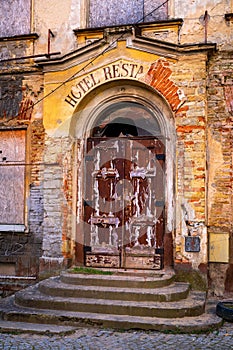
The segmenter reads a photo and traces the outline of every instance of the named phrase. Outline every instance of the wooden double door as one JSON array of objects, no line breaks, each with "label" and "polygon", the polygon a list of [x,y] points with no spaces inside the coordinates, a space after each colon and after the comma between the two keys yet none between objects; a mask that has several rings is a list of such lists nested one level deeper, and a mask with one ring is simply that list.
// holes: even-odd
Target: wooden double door
[{"label": "wooden double door", "polygon": [[164,229],[164,165],[165,159],[163,142],[154,137],[134,137],[100,138],[94,137],[87,140],[85,163],[84,220],[84,257],[86,266],[101,267],[148,269],[163,269]]}]

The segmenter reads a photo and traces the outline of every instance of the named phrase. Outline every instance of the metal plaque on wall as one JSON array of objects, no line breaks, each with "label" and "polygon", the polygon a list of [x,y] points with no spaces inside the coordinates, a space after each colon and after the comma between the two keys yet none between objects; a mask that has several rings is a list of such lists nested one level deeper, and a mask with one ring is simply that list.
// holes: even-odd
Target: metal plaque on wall
[{"label": "metal plaque on wall", "polygon": [[196,236],[192,237],[193,236],[186,236],[185,239],[185,251],[188,252],[200,252],[200,237]]}]

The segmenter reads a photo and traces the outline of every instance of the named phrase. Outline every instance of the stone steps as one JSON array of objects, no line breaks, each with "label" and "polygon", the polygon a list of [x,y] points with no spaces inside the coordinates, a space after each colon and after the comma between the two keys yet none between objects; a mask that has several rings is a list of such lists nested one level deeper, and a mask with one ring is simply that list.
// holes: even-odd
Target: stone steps
[{"label": "stone steps", "polygon": [[143,301],[158,301],[160,302],[177,301],[181,299],[187,298],[189,291],[189,284],[185,283],[174,283],[169,286],[161,288],[129,288],[104,286],[82,285],[75,285],[69,284],[62,282],[57,276],[41,282],[38,287],[39,291],[44,294],[57,297],[76,298],[90,298],[103,299],[120,300]]},{"label": "stone steps", "polygon": [[55,335],[65,335],[74,333],[76,331],[76,327],[66,326],[62,325],[58,326],[56,323],[56,325],[48,324],[39,324],[26,322],[22,322],[2,321],[0,319],[0,332],[3,333],[12,333],[10,332],[19,333],[28,333],[48,335],[52,334]]},{"label": "stone steps", "polygon": [[117,273],[112,275],[100,275],[82,274],[66,273],[68,272],[60,274],[61,282],[69,284],[76,285],[99,286],[99,285],[107,287],[117,287],[121,286],[123,288],[144,288],[142,289],[151,288],[158,288],[170,285],[174,280],[174,273],[162,274],[155,274],[155,276],[151,276],[151,273],[144,273],[142,276],[142,272],[134,272],[130,275],[122,273],[121,274]]},{"label": "stone steps", "polygon": [[220,327],[222,320],[216,316],[214,310],[206,309],[206,293],[197,291],[192,291],[187,283],[180,283],[174,282],[174,273],[162,271],[158,273],[139,271],[117,271],[112,275],[78,274],[64,272],[58,277],[53,277],[18,292],[14,296],[3,299],[0,305],[1,319],[10,322],[15,322],[18,330],[20,322],[27,323],[36,324],[55,324],[67,327],[93,326],[126,329],[137,328],[147,330],[180,331],[184,332],[209,330]]},{"label": "stone steps", "polygon": [[[49,331],[48,325],[53,325],[64,326],[65,330],[67,326],[74,327],[94,327],[120,329],[124,330],[135,329],[161,331],[171,331],[184,333],[207,332],[219,328],[222,324],[222,319],[216,316],[214,307],[209,306],[204,314],[199,316],[187,317],[172,319],[174,318],[143,317],[124,315],[113,315],[102,313],[92,313],[45,309],[36,309],[24,307],[20,307],[14,304],[14,300],[11,296],[8,300],[4,300],[4,307],[1,305],[1,316],[7,323],[10,322],[15,324],[15,329],[20,330],[20,323],[26,323],[31,329],[36,328],[36,325],[46,325],[46,327]],[[4,325],[4,321],[0,322],[0,332]]]},{"label": "stone steps", "polygon": [[158,317],[175,318],[187,316],[196,316],[201,314],[204,312],[205,304],[205,293],[201,292],[191,292],[187,298],[180,301],[170,302],[133,301],[129,300],[97,299],[95,298],[59,297],[51,295],[47,295],[39,291],[38,286],[32,286],[27,289],[27,291],[21,291],[16,294],[15,299],[16,304],[26,307],[46,309],[53,309],[71,311],[102,313],[103,311],[108,314],[122,314],[134,316],[140,316],[144,317],[148,316],[153,317]]}]

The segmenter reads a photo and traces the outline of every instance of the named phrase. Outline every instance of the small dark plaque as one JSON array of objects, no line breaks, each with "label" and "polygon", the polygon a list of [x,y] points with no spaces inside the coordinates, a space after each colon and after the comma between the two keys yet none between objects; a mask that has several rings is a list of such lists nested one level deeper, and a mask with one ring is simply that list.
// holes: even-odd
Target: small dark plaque
[{"label": "small dark plaque", "polygon": [[200,237],[196,236],[192,237],[190,236],[186,236],[185,239],[185,251],[188,252],[200,252]]},{"label": "small dark plaque", "polygon": [[164,162],[165,158],[165,154],[156,154],[156,159],[159,160],[163,160]]}]

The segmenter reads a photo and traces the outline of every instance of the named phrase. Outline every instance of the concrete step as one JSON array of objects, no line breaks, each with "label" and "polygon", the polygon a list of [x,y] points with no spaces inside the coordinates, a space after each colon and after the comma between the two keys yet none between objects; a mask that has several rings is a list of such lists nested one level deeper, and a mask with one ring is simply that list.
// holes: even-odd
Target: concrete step
[{"label": "concrete step", "polygon": [[200,315],[204,312],[206,295],[202,292],[190,292],[188,298],[180,301],[166,302],[138,301],[113,300],[109,299],[74,298],[60,297],[51,295],[47,295],[39,291],[38,285],[29,287],[25,290],[17,292],[15,296],[15,303],[20,306],[35,308],[60,310],[95,313],[103,313],[103,309],[105,314],[122,315],[157,317],[176,318],[188,316],[196,316]]},{"label": "concrete step", "polygon": [[31,323],[27,322],[17,322],[0,320],[0,332],[2,333],[7,332],[7,333],[11,332],[16,333],[29,333],[45,335],[51,335],[49,334],[58,335],[64,335],[71,334],[75,332],[77,328],[75,327],[59,325]]},{"label": "concrete step", "polygon": [[133,288],[113,287],[77,285],[73,285],[61,282],[60,277],[54,277],[40,282],[38,287],[39,291],[47,295],[53,296],[77,298],[94,298],[99,299],[124,300],[139,301],[158,301],[163,302],[176,301],[187,298],[189,291],[189,284],[185,283],[174,283],[169,286],[161,288]]},{"label": "concrete step", "polygon": [[31,323],[31,329],[36,329],[38,324],[45,325],[45,328],[49,329],[48,325],[57,325],[54,327],[63,326],[65,330],[67,326],[74,327],[79,327],[94,326],[104,328],[125,329],[123,330],[133,329],[178,332],[184,333],[209,332],[222,326],[222,319],[215,315],[215,304],[208,305],[207,302],[206,312],[200,316],[195,316],[172,319],[172,318],[143,317],[124,315],[115,315],[100,313],[76,312],[73,311],[37,309],[24,307],[20,307],[14,304],[14,299],[12,296],[1,301],[0,306],[0,311],[2,320],[0,323],[0,330],[4,328],[4,322],[9,322],[9,321],[15,325],[15,330],[19,330],[22,323],[26,321],[28,325]]},{"label": "concrete step", "polygon": [[0,297],[6,297],[11,295],[18,291],[27,287],[28,286],[36,283],[36,277],[30,277],[14,276],[0,275]]},{"label": "concrete step", "polygon": [[61,280],[63,283],[75,285],[98,286],[112,287],[133,288],[158,288],[170,285],[174,280],[174,272],[155,274],[135,273],[125,272],[125,274],[122,272],[117,272],[112,275],[102,275],[82,274],[66,272],[61,273]]}]

